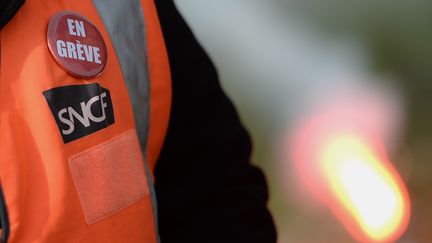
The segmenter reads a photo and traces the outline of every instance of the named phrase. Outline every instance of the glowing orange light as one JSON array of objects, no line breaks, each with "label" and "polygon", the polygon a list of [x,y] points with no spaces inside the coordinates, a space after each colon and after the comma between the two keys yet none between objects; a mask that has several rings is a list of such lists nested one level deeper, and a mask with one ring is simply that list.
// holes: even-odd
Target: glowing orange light
[{"label": "glowing orange light", "polygon": [[393,241],[400,237],[406,227],[409,208],[409,203],[406,191],[399,177],[389,163],[379,159],[367,145],[366,143],[354,135],[348,134],[342,134],[330,139],[320,153],[320,163],[324,178],[328,183],[331,195],[331,200],[334,200],[330,206],[334,210],[350,232],[359,240],[363,241],[386,242]]},{"label": "glowing orange light", "polygon": [[[289,136],[290,159],[293,163],[293,172],[302,188],[307,188],[318,200],[326,205],[342,223],[350,234],[357,240],[361,242],[393,242],[400,238],[407,228],[410,216],[411,207],[407,189],[397,171],[387,158],[382,139],[388,139],[396,127],[397,115],[393,114],[397,106],[387,102],[392,100],[381,92],[373,93],[374,89],[367,89],[367,92],[357,90],[343,95],[336,95],[317,105],[305,114],[291,130]],[[280,171],[291,171],[285,168]]]},{"label": "glowing orange light", "polygon": [[399,175],[391,163],[386,159],[384,150],[376,138],[374,139],[357,126],[348,128],[342,124],[331,124],[325,118],[315,120],[303,127],[294,139],[293,156],[297,173],[302,184],[306,186],[310,191],[329,207],[355,239],[361,242],[392,242],[398,239],[404,232],[408,224],[410,212],[410,203],[407,190]]}]

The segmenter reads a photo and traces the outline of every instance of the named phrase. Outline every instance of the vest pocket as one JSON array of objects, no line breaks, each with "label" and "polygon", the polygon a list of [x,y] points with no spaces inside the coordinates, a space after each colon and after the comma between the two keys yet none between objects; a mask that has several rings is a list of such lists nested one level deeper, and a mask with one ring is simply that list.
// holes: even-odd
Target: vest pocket
[{"label": "vest pocket", "polygon": [[9,224],[7,212],[6,207],[6,203],[4,197],[2,188],[0,183],[0,237],[1,243],[6,243],[8,239],[9,233]]},{"label": "vest pocket", "polygon": [[119,136],[70,158],[69,163],[70,172],[76,189],[87,224],[91,225],[128,207],[142,199],[150,193],[147,182],[142,153],[135,130],[132,130]]}]

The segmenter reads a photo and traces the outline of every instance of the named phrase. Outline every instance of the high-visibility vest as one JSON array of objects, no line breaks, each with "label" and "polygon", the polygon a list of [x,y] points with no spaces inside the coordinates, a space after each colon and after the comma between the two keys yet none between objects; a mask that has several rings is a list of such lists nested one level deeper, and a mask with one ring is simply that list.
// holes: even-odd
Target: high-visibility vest
[{"label": "high-visibility vest", "polygon": [[[155,6],[153,0],[53,0],[47,1],[27,0],[1,32],[0,127],[0,182],[4,197],[9,221],[9,242],[132,242],[151,243],[158,242],[156,204],[154,196],[152,172],[163,142],[168,124],[171,99],[171,83],[168,59]],[[67,71],[54,57],[47,43],[50,35],[47,31],[52,16],[65,11],[84,17],[98,30],[106,46],[106,66],[101,74],[93,77],[79,78]],[[86,54],[89,59],[96,60],[101,53]],[[83,56],[82,47],[80,52],[77,57]],[[59,47],[67,47],[60,42]]]}]

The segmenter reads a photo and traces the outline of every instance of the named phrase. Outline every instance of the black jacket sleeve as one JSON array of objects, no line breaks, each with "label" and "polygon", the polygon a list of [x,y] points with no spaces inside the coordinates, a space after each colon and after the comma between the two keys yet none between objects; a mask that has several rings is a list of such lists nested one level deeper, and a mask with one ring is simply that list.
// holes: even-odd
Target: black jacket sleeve
[{"label": "black jacket sleeve", "polygon": [[24,0],[0,0],[0,31],[8,21],[12,18],[24,2]]},{"label": "black jacket sleeve", "polygon": [[221,88],[215,68],[176,9],[172,0],[156,0],[159,15],[169,55],[173,81],[173,103],[169,128],[165,144],[155,170],[155,186],[158,199],[160,233],[162,243],[186,242],[191,243],[271,243],[276,242],[276,234],[271,216],[266,207],[268,195],[265,179],[262,172],[250,164],[251,145],[250,138],[241,123],[234,107]]}]

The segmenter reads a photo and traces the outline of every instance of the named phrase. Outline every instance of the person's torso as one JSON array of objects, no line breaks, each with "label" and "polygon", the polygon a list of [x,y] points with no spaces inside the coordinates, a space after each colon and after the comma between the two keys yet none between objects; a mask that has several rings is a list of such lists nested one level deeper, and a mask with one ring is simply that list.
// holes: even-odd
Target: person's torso
[{"label": "person's torso", "polygon": [[[157,230],[154,210],[155,204],[152,191],[152,171],[164,138],[169,116],[171,87],[168,62],[153,0],[133,0],[123,1],[109,0],[49,1],[27,0],[14,17],[1,32],[0,127],[0,182],[6,202],[10,233],[9,242],[157,242]],[[57,24],[65,26],[63,35],[49,30],[48,25],[54,15],[64,15]],[[100,33],[106,47],[106,56],[102,45],[89,39],[92,29],[91,22]],[[83,78],[76,77],[84,74],[92,67],[107,64],[100,75]],[[72,71],[62,67],[63,63],[70,63]],[[55,45],[49,48],[50,39]],[[51,51],[57,56],[57,62]]]}]

